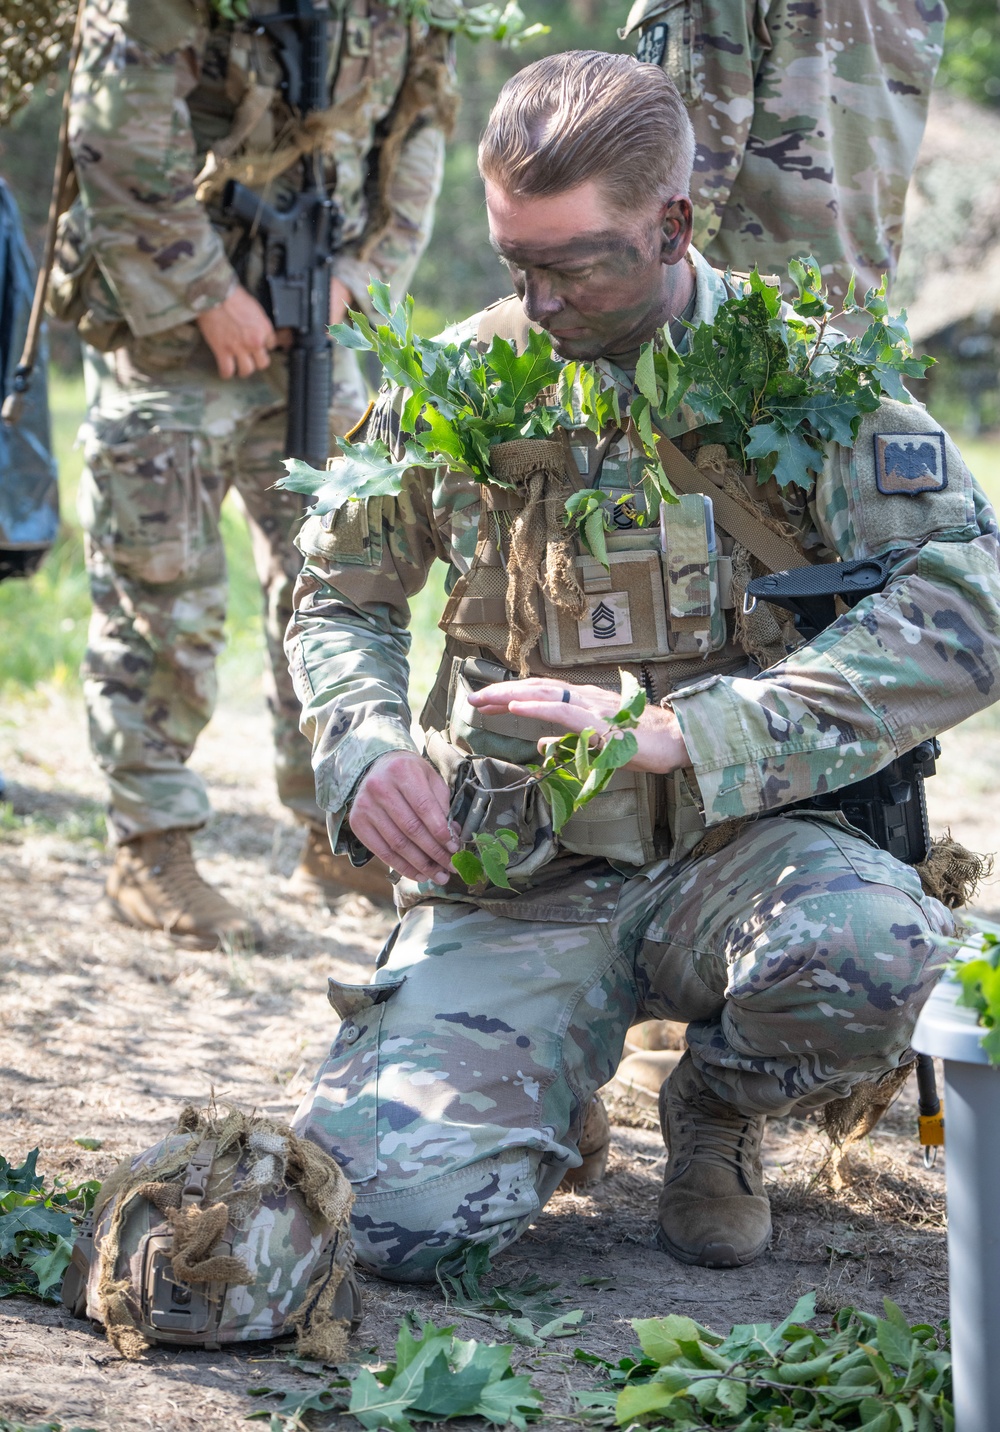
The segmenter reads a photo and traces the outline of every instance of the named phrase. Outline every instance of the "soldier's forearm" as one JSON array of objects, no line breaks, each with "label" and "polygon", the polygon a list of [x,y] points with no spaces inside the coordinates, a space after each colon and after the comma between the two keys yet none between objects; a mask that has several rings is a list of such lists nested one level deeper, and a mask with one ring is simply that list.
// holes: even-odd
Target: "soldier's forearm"
[{"label": "soldier's forearm", "polygon": [[306,611],[300,603],[286,634],[285,648],[296,692],[302,705],[301,729],[312,743],[319,804],[329,812],[343,811],[360,777],[378,756],[393,751],[415,751],[407,693],[409,671],[407,659],[408,635],[348,606],[328,599]]},{"label": "soldier's forearm", "polygon": [[883,594],[867,599],[806,646],[755,680],[712,676],[675,695],[671,701],[690,753],[708,821],[777,809],[820,791],[835,790],[872,774],[896,756],[992,703],[1000,686],[1000,578],[996,535],[988,532],[970,543],[932,541],[911,556]]}]

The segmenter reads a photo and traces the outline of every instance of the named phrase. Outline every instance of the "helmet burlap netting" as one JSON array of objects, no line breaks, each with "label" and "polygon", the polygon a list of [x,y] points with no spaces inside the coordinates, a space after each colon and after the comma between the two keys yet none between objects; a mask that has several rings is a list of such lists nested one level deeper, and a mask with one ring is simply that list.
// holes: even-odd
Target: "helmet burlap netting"
[{"label": "helmet burlap netting", "polygon": [[14,114],[29,100],[36,85],[56,69],[65,57],[71,43],[77,9],[76,0],[0,0],[0,126],[8,124]]}]

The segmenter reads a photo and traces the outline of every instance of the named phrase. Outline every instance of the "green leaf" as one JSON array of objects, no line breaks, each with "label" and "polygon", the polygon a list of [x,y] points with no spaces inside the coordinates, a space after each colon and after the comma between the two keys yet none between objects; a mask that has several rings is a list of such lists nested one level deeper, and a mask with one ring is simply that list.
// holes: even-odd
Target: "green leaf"
[{"label": "green leaf", "polygon": [[45,1248],[23,1250],[20,1261],[33,1272],[38,1281],[38,1294],[43,1297],[47,1296],[52,1288],[60,1284],[71,1259],[73,1243],[66,1237],[57,1234],[55,1247],[50,1250]]},{"label": "green leaf", "polygon": [[826,302],[821,271],[815,259],[810,256],[804,260],[792,259],[789,265],[789,274],[796,287],[797,295],[793,303],[796,312],[806,317],[825,318],[830,312],[830,305]]},{"label": "green leaf", "polygon": [[658,1381],[626,1385],[618,1395],[615,1410],[615,1420],[619,1426],[626,1426],[632,1422],[643,1419],[665,1410],[675,1398],[676,1394]]},{"label": "green leaf", "polygon": [[0,1192],[14,1191],[26,1194],[42,1188],[44,1179],[37,1174],[36,1167],[39,1149],[35,1148],[27,1155],[23,1164],[15,1168],[4,1158],[0,1155]]},{"label": "green leaf", "polygon": [[553,831],[557,835],[574,813],[576,798],[582,785],[578,780],[570,781],[550,777],[542,780],[542,789],[549,802],[552,814]]},{"label": "green leaf", "polygon": [[647,400],[651,407],[656,408],[659,401],[653,343],[642,345],[635,373],[635,385],[639,393]]},{"label": "green leaf", "polygon": [[905,1369],[909,1366],[914,1344],[914,1340],[908,1329],[905,1330],[892,1321],[878,1319],[876,1335],[879,1350],[887,1363],[896,1365]]},{"label": "green leaf", "polygon": [[465,884],[471,888],[486,879],[483,862],[470,850],[464,849],[454,853],[451,858],[451,864]]},{"label": "green leaf", "polygon": [[716,1389],[716,1397],[720,1406],[726,1410],[736,1415],[741,1415],[747,1404],[747,1389],[744,1383],[724,1378],[718,1382]]},{"label": "green leaf", "polygon": [[411,1401],[412,1409],[434,1420],[443,1420],[450,1417],[475,1415],[482,1393],[493,1374],[492,1367],[480,1365],[475,1359],[459,1370],[453,1370],[442,1347],[426,1367],[420,1391]]},{"label": "green leaf", "polygon": [[537,1334],[540,1339],[558,1339],[570,1336],[577,1331],[587,1320],[586,1315],[583,1310],[577,1309],[565,1313],[561,1313],[537,1329]]},{"label": "green leaf", "polygon": [[423,409],[428,431],[417,434],[415,440],[426,452],[440,462],[450,460],[459,465],[466,464],[466,449],[455,422],[446,418],[428,402]]},{"label": "green leaf", "polygon": [[[17,1240],[29,1234],[38,1237],[47,1237],[51,1235],[68,1239],[73,1235],[72,1220],[66,1211],[50,1207],[46,1203],[38,1201],[28,1201],[28,1197],[10,1193],[3,1199],[3,1215],[0,1219],[0,1257],[6,1257],[13,1253],[17,1246]],[[19,1200],[14,1206],[7,1207],[8,1199]]]},{"label": "green leaf", "polygon": [[787,429],[777,421],[764,424],[757,424],[748,429],[747,458],[767,459],[766,467],[782,487],[793,485],[808,489],[812,484],[811,472],[818,470],[822,464],[822,456],[801,433],[793,429]]},{"label": "green leaf", "polygon": [[529,1417],[537,1417],[542,1408],[542,1395],[534,1388],[529,1375],[515,1375],[492,1381],[483,1390],[475,1413],[488,1421],[501,1426],[511,1425],[523,1431]]},{"label": "green leaf", "polygon": [[614,771],[628,764],[638,754],[638,742],[632,732],[613,729],[596,756],[578,797],[578,804],[583,804],[606,787]]},{"label": "green leaf", "polygon": [[287,475],[276,483],[277,487],[317,497],[311,512],[316,516],[340,509],[350,500],[365,501],[373,497],[397,495],[401,491],[403,475],[413,466],[433,467],[438,465],[423,454],[408,449],[402,461],[394,461],[382,442],[352,444],[340,439],[343,456],[334,459],[330,469],[320,472],[299,459],[284,459]]},{"label": "green leaf", "polygon": [[393,1432],[411,1432],[411,1424],[404,1415],[408,1404],[407,1394],[394,1395],[390,1389],[382,1386],[368,1369],[363,1368],[356,1376],[352,1385],[350,1402],[347,1410],[367,1428],[389,1428]]},{"label": "green leaf", "polygon": [[517,835],[510,830],[500,829],[496,833],[478,832],[473,837],[484,873],[490,884],[501,888],[512,889],[506,872],[511,854],[517,845]]},{"label": "green leaf", "polygon": [[563,366],[553,355],[551,341],[546,334],[529,330],[525,352],[518,354],[511,343],[498,336],[494,337],[485,356],[485,365],[500,381],[495,391],[495,401],[499,404],[522,409],[537,399],[544,389],[557,383]]},{"label": "green leaf", "polygon": [[631,1320],[643,1352],[660,1365],[671,1363],[680,1355],[680,1341],[698,1341],[699,1327],[692,1319],[676,1314],[660,1318]]},{"label": "green leaf", "polygon": [[327,1388],[319,1391],[305,1392],[298,1390],[273,1389],[265,1386],[247,1388],[248,1395],[255,1398],[272,1397],[281,1399],[276,1409],[261,1409],[250,1413],[247,1420],[271,1419],[272,1429],[275,1424],[275,1415],[289,1419],[285,1427],[300,1428],[305,1426],[303,1420],[304,1414],[311,1411],[328,1412],[343,1404],[343,1397],[338,1397]]},{"label": "green leaf", "polygon": [[363,327],[359,324],[340,323],[329,328],[330,335],[337,344],[344,348],[357,351],[371,351],[373,347],[371,329],[367,324]]}]

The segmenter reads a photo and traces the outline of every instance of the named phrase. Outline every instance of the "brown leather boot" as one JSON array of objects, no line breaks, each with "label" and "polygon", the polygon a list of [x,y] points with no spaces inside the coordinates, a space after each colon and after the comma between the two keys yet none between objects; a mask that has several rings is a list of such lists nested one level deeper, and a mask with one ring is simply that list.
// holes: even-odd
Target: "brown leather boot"
[{"label": "brown leather boot", "polygon": [[737,1267],[751,1262],[767,1246],[771,1233],[770,1207],[763,1186],[760,1152],[766,1117],[742,1112],[709,1090],[687,1052],[661,1091],[660,1104],[661,1127],[670,1153],[659,1203],[659,1245],[681,1262],[715,1268]]},{"label": "brown leather boot", "polygon": [[610,1126],[605,1106],[599,1094],[594,1093],[588,1105],[578,1147],[583,1160],[580,1166],[567,1169],[558,1187],[564,1189],[576,1190],[599,1182],[605,1175],[610,1146]]},{"label": "brown leather boot", "polygon": [[248,950],[260,948],[264,940],[260,928],[203,879],[194,864],[189,831],[178,829],[144,835],[118,846],[101,907],[113,918],[135,927],[161,930],[179,945],[194,949],[238,948]]},{"label": "brown leather boot", "polygon": [[641,1108],[653,1111],[658,1109],[661,1088],[677,1066],[683,1053],[676,1049],[640,1049],[626,1055],[609,1085],[615,1093],[630,1099]]},{"label": "brown leather boot", "polygon": [[394,905],[393,888],[388,869],[382,862],[374,858],[362,867],[354,867],[346,855],[333,855],[325,829],[309,827],[302,855],[288,882],[288,891],[310,904],[327,905],[349,893],[361,894],[376,904],[390,907]]}]

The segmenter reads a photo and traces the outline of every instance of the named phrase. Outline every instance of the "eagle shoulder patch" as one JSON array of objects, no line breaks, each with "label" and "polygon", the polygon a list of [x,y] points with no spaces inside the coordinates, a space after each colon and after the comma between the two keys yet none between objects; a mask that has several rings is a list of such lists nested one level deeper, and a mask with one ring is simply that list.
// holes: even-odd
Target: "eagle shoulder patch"
[{"label": "eagle shoulder patch", "polygon": [[920,433],[874,433],[876,487],[882,495],[916,497],[926,493],[944,491],[948,485],[944,434],[940,430]]}]

